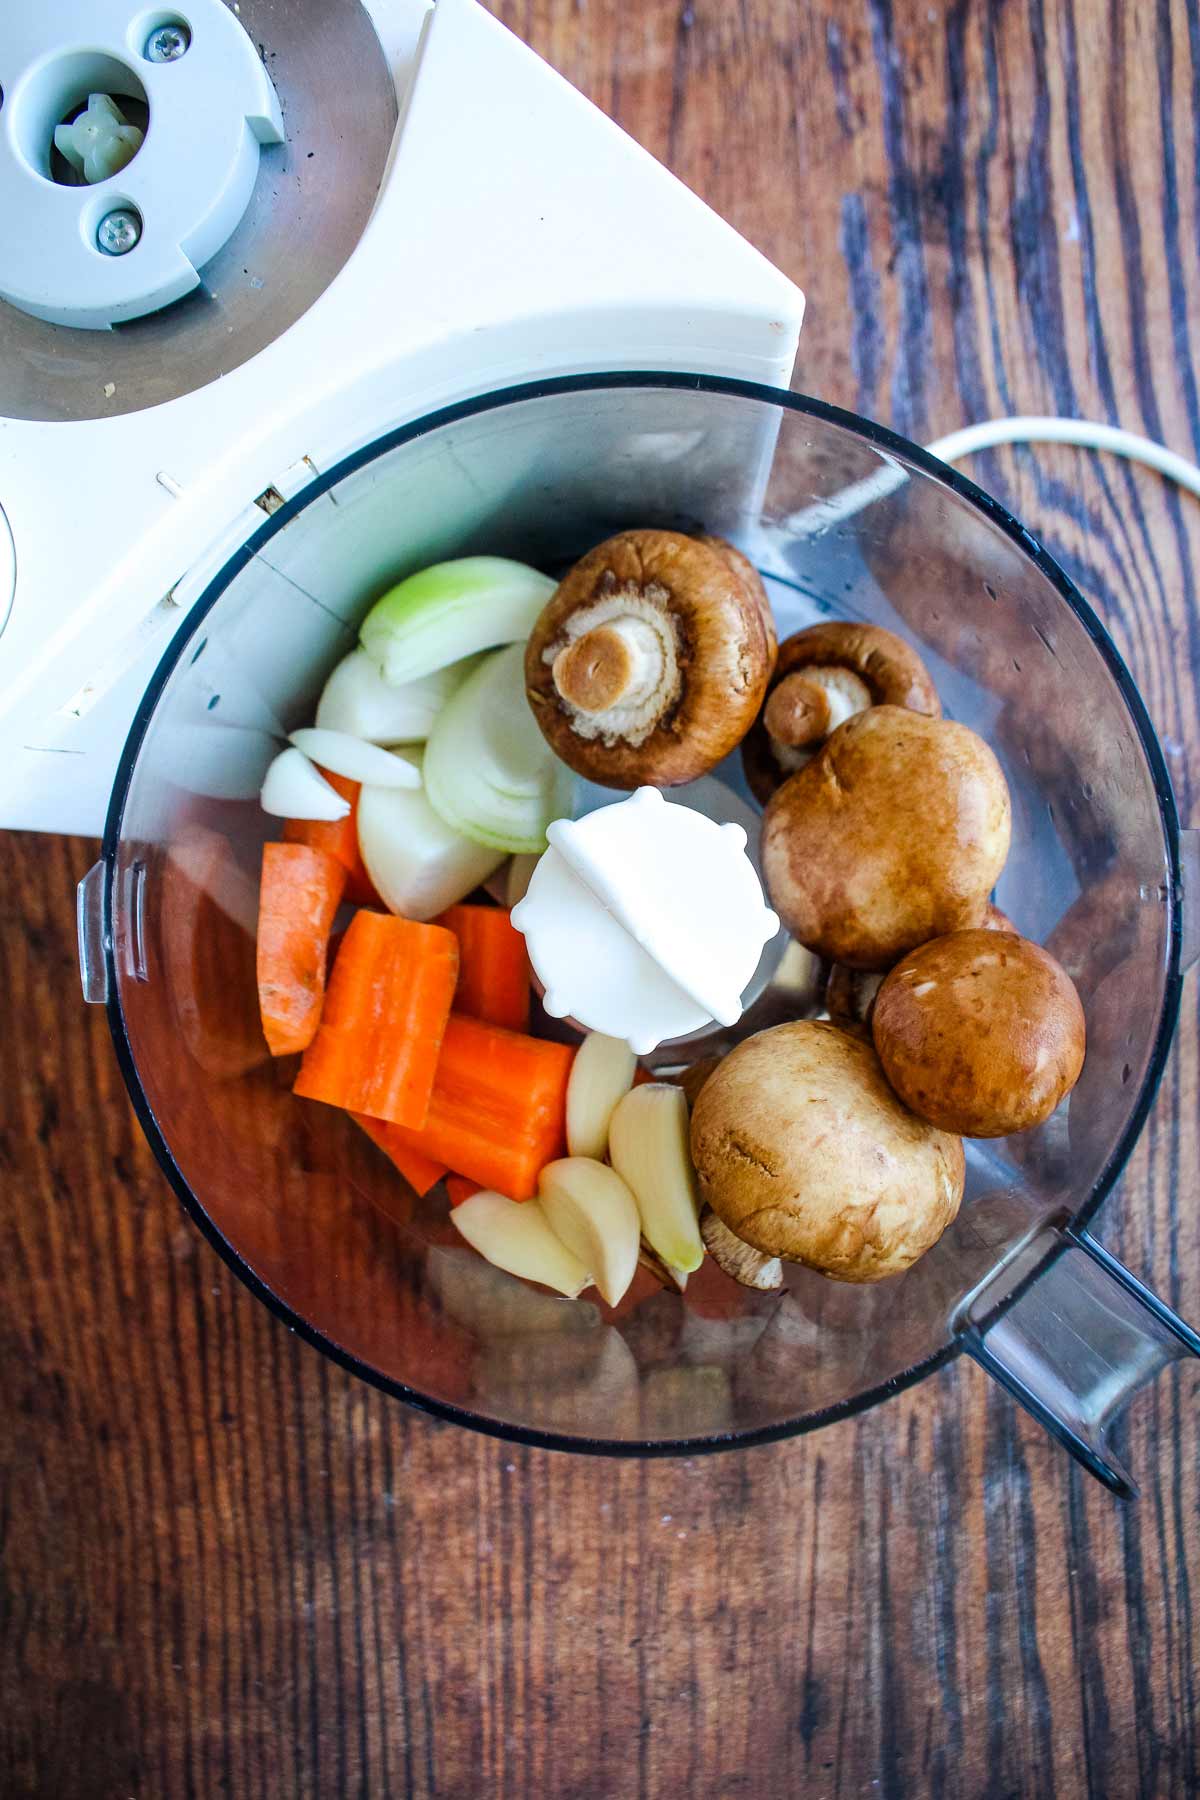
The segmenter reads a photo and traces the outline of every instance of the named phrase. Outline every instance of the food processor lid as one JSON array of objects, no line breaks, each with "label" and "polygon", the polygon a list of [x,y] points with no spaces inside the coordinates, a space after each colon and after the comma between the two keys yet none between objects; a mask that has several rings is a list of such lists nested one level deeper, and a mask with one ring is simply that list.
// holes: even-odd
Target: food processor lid
[{"label": "food processor lid", "polygon": [[[50,334],[54,355],[21,349],[0,437],[0,501],[9,516],[21,576],[0,645],[0,825],[98,831],[122,744],[154,666],[205,585],[268,516],[337,460],[405,421],[519,380],[609,368],[698,370],[783,386],[789,381],[804,304],[793,284],[473,0],[241,0],[240,19],[258,36],[281,103],[287,143],[263,150],[258,182],[241,225],[205,272],[205,286],[169,312],[96,333],[30,319],[0,302],[7,347]],[[344,129],[351,180],[327,143]],[[298,267],[311,259],[324,267],[323,287]],[[393,107],[400,122],[389,152],[383,147]]]}]

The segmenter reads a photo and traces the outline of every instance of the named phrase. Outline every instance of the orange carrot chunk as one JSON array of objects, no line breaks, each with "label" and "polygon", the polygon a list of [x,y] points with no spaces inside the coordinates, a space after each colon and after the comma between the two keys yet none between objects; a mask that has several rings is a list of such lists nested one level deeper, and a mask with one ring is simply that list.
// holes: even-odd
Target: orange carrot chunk
[{"label": "orange carrot chunk", "polygon": [[424,1130],[398,1132],[399,1140],[483,1186],[519,1201],[533,1197],[541,1168],[565,1152],[566,1089],[575,1049],[497,1028],[454,1013],[447,1026]]},{"label": "orange carrot chunk", "polygon": [[459,904],[448,909],[436,921],[454,932],[460,945],[460,971],[454,1011],[469,1017],[515,1031],[527,1032],[529,1020],[530,978],[524,938],[511,924],[507,909],[493,906]]},{"label": "orange carrot chunk", "polygon": [[361,784],[322,768],[321,774],[341,796],[350,802],[350,813],[338,821],[287,820],[284,827],[285,842],[306,844],[334,856],[348,871],[344,898],[351,903],[383,907],[383,903],[368,875],[359,850],[357,827],[357,803]]},{"label": "orange carrot chunk", "polygon": [[342,864],[324,851],[293,843],[269,843],[263,846],[256,953],[259,1004],[264,1034],[273,1056],[281,1056],[307,1049],[318,1031],[324,998],[328,936],[345,887],[346,872]]},{"label": "orange carrot chunk", "polygon": [[446,1165],[436,1162],[408,1145],[397,1141],[397,1128],[389,1123],[360,1114],[353,1114],[355,1121],[388,1157],[418,1195],[424,1196],[448,1173]]},{"label": "orange carrot chunk", "polygon": [[482,1191],[479,1183],[457,1174],[449,1174],[445,1180],[452,1209],[459,1205],[476,1193]]},{"label": "orange carrot chunk", "polygon": [[416,1131],[424,1124],[458,973],[458,944],[452,933],[439,926],[415,923],[387,914],[359,911],[346,930],[331,977],[320,1027],[305,1057],[293,1089],[296,1093]]}]

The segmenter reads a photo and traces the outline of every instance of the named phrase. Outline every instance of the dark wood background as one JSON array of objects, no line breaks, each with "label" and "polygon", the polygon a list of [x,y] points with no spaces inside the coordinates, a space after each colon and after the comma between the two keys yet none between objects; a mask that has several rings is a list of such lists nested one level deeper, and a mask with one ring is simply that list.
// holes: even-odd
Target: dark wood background
[{"label": "dark wood background", "polygon": [[[1197,1365],[1169,1374],[1137,1401],[1119,1445],[1145,1489],[1127,1510],[1092,1485],[971,1366],[956,1366],[883,1409],[804,1441],[719,1459],[647,1464],[586,1461],[517,1449],[433,1424],[350,1379],[287,1333],[230,1275],[182,1215],[134,1128],[100,1017],[78,1000],[71,900],[93,846],[27,837],[4,840],[0,988],[6,1014],[0,1112],[0,1794],[56,1797],[345,1795],[546,1796],[1176,1795],[1200,1792]],[[1200,316],[1200,14],[1194,0],[865,0],[861,5],[772,0],[510,0],[502,16],[801,283],[810,297],[797,385],[926,437],[1001,411],[1067,412],[1114,420],[1200,453],[1194,324]],[[1147,695],[1187,817],[1200,764],[1197,700],[1199,508],[1147,474],[1066,451],[986,458],[974,471],[1037,529],[1108,622]],[[1197,1181],[1197,992],[1193,976],[1166,1085],[1100,1234],[1187,1315],[1200,1317]]]}]

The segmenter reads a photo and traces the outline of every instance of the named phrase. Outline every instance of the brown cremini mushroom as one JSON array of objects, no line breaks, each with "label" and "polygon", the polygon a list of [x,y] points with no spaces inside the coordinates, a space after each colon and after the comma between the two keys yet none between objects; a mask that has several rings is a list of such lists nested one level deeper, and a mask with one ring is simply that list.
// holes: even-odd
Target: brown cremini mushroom
[{"label": "brown cremini mushroom", "polygon": [[693,1112],[691,1148],[703,1198],[731,1232],[766,1255],[799,1262],[843,1282],[870,1282],[901,1272],[931,1247],[954,1218],[961,1200],[965,1169],[961,1140],[915,1117],[896,1099],[871,1045],[823,1021],[783,1024],[747,1040],[728,1055],[703,1089]]},{"label": "brown cremini mushroom", "polygon": [[961,724],[881,704],[843,724],[806,767],[788,779],[769,801],[763,821],[762,866],[773,905],[793,937],[829,960],[862,970],[886,970],[910,949],[946,932],[979,924],[1008,852],[1011,826],[1010,796],[1000,767],[985,741]]},{"label": "brown cremini mushroom", "polygon": [[551,749],[575,772],[604,785],[625,789],[686,783],[706,773],[740,742],[760,707],[772,662],[761,604],[729,550],[671,530],[635,530],[622,533],[588,553],[570,571],[536,623],[528,643],[525,668],[528,700]]},{"label": "brown cremini mushroom", "polygon": [[697,538],[699,542],[717,551],[741,579],[749,597],[758,610],[763,623],[770,663],[773,668],[778,652],[778,636],[772,608],[759,572],[750,558],[727,540],[711,534],[702,534]]},{"label": "brown cremini mushroom", "polygon": [[719,1268],[739,1284],[760,1291],[777,1291],[783,1287],[783,1271],[779,1257],[768,1255],[736,1236],[713,1210],[706,1206],[700,1215],[700,1231],[705,1247]]},{"label": "brown cremini mushroom", "polygon": [[804,765],[837,727],[856,714],[878,705],[900,706],[929,717],[941,717],[941,705],[933,681],[916,651],[903,639],[879,626],[829,620],[792,634],[780,647],[764,711],[743,742],[743,761],[747,782],[763,804],[786,777]]},{"label": "brown cremini mushroom", "polygon": [[[844,1028],[869,1028],[875,1000],[884,978],[883,972],[854,969],[835,963],[829,970],[824,992],[825,1008],[832,1022]],[[994,904],[988,903],[979,928],[991,931],[1014,932],[1015,928],[1010,919]]]},{"label": "brown cremini mushroom", "polygon": [[872,1016],[873,1039],[888,1079],[905,1105],[940,1128],[970,1137],[996,1137],[1026,1130],[1046,1120],[1079,1077],[1085,1054],[1085,1019],[1079,997],[1066,972],[1045,950],[1014,933],[964,929],[920,946],[894,967],[879,990]]}]

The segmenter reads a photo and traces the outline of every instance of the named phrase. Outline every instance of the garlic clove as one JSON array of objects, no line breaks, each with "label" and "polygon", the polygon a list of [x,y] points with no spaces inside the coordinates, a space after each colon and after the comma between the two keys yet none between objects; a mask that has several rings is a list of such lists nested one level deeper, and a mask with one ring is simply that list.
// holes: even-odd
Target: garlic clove
[{"label": "garlic clove", "polygon": [[537,1201],[515,1202],[493,1191],[481,1190],[452,1209],[449,1218],[459,1232],[488,1262],[509,1273],[551,1288],[573,1299],[591,1282],[586,1264],[576,1257],[552,1228]]},{"label": "garlic clove", "polygon": [[350,813],[350,803],[336,791],[300,749],[294,747],[283,750],[270,764],[261,788],[260,802],[265,812],[282,818],[334,821],[344,818]]},{"label": "garlic clove", "polygon": [[687,1272],[665,1262],[643,1238],[640,1247],[638,1261],[640,1266],[652,1274],[664,1288],[674,1289],[682,1295],[686,1290],[688,1276]]},{"label": "garlic clove", "polygon": [[592,1271],[596,1285],[607,1304],[615,1306],[625,1296],[636,1271],[640,1238],[638,1206],[624,1181],[613,1169],[589,1157],[573,1156],[547,1164],[539,1178],[539,1199],[547,1223],[581,1264]]},{"label": "garlic clove", "polygon": [[625,1041],[598,1033],[588,1033],[576,1054],[567,1089],[566,1114],[567,1144],[571,1155],[603,1159],[607,1151],[609,1123],[613,1109],[632,1085],[637,1065],[636,1058]]},{"label": "garlic clove", "polygon": [[686,1273],[694,1272],[703,1261],[704,1247],[698,1228],[698,1201],[689,1143],[688,1103],[682,1089],[662,1083],[650,1083],[632,1089],[616,1106],[609,1124],[609,1153],[613,1165],[634,1194],[641,1217],[643,1235],[664,1262]]}]

